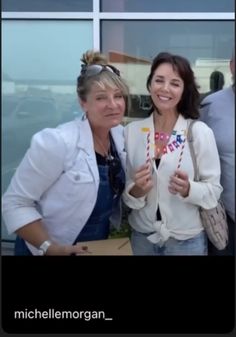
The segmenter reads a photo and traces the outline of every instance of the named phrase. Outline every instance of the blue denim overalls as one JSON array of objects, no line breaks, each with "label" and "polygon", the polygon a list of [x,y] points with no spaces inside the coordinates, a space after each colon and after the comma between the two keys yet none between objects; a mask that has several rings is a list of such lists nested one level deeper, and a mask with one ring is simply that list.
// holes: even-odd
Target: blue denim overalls
[{"label": "blue denim overalls", "polygon": [[115,194],[110,186],[108,175],[108,165],[98,165],[100,180],[96,204],[87,222],[80,233],[76,239],[74,243],[84,241],[98,240],[107,239],[110,231],[110,226],[109,219],[111,215],[113,209],[117,204],[119,202],[120,196]]},{"label": "blue denim overalls", "polygon": [[118,182],[121,188],[117,195],[113,190],[111,182],[109,178],[109,171],[110,167],[109,161],[100,155],[96,153],[97,160],[100,179],[100,182],[98,191],[97,200],[93,211],[84,227],[76,239],[74,243],[83,241],[87,241],[107,239],[109,235],[110,229],[110,224],[109,219],[111,215],[113,210],[119,202],[121,194],[124,188],[125,180],[125,174],[120,162],[112,137],[110,135],[111,150],[111,154],[113,158],[119,159],[119,164],[120,168],[116,176],[116,183]]}]

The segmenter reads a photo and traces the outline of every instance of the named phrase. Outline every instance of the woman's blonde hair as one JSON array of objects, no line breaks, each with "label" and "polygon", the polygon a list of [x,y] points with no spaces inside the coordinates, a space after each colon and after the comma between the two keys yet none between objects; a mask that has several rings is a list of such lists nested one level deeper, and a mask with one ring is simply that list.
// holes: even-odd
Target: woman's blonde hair
[{"label": "woman's blonde hair", "polygon": [[[126,110],[125,114],[128,114],[131,106],[131,103],[129,89],[126,83],[119,75],[119,70],[113,66],[109,64],[106,56],[99,52],[90,50],[82,55],[81,60],[82,64],[81,66],[81,70],[80,74],[77,79],[77,93],[79,97],[82,101],[86,101],[86,98],[92,87],[95,84],[99,86],[103,89],[108,87],[111,88],[118,88],[121,92],[124,97],[126,104]],[[100,65],[104,66],[108,65],[111,71],[104,69],[97,73],[91,76],[86,76],[86,69],[92,65]]]}]

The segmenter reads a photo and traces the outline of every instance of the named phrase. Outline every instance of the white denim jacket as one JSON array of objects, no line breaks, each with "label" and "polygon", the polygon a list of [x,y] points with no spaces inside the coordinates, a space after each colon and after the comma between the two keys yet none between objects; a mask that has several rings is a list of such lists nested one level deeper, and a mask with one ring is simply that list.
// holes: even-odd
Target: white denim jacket
[{"label": "white denim jacket", "polygon": [[[86,223],[89,217],[92,212],[96,202],[99,183],[99,174],[95,154],[91,129],[88,120],[77,120],[63,124],[56,128],[52,129],[48,128],[41,131],[33,136],[30,147],[16,171],[8,188],[3,197],[3,216],[9,235],[23,226],[38,219],[42,219],[51,239],[62,244],[72,244]],[[117,151],[122,163],[123,168],[125,168],[126,155],[124,151],[124,139],[122,126],[118,126],[111,129],[111,133],[115,143]],[[117,227],[120,225],[121,218],[120,209],[115,211],[111,219],[112,224]],[[31,251],[37,254],[33,246],[27,243]]]}]

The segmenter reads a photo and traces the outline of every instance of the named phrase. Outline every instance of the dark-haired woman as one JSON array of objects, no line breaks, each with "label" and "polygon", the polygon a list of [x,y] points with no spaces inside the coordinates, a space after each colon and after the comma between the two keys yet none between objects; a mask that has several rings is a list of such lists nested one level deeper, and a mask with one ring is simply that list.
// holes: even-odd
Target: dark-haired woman
[{"label": "dark-haired woman", "polygon": [[125,202],[132,210],[129,216],[129,222],[132,228],[131,244],[134,254],[139,255],[207,255],[207,245],[206,236],[199,215],[199,207],[208,208],[215,207],[222,190],[220,183],[220,164],[215,139],[212,131],[207,125],[200,121],[195,122],[193,128],[193,144],[195,149],[200,178],[199,182],[194,181],[194,170],[187,139],[188,128],[190,121],[199,117],[198,105],[199,101],[199,95],[193,72],[187,59],[181,56],[164,52],[159,54],[154,58],[147,81],[147,86],[152,103],[151,115],[146,119],[130,123],[125,130],[125,138],[127,154],[127,181],[124,196]]}]

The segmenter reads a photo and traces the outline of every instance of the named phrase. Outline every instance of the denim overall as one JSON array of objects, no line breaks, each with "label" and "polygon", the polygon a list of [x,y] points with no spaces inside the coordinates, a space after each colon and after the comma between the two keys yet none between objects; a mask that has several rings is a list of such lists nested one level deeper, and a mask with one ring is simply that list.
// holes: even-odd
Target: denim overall
[{"label": "denim overall", "polygon": [[87,222],[78,236],[75,241],[74,244],[78,242],[85,241],[100,240],[108,238],[110,230],[110,226],[109,219],[112,213],[113,208],[118,204],[120,197],[119,195],[115,195],[110,185],[108,175],[108,165],[98,165],[99,174],[100,178],[100,182],[97,199],[95,206]]},{"label": "denim overall", "polygon": [[[98,164],[99,175],[100,177],[100,182],[98,190],[97,200],[94,208],[87,222],[73,244],[83,241],[87,241],[107,239],[110,231],[110,226],[109,219],[112,213],[113,208],[119,203],[121,191],[119,194],[115,194],[111,186],[108,173],[109,167],[107,163],[103,163],[103,165]],[[24,240],[17,236],[15,244],[15,255],[32,255],[26,244]],[[116,178],[123,186],[125,182],[125,173],[122,167],[120,171],[116,176]],[[118,157],[118,154],[113,150],[111,155]],[[100,162],[99,155],[96,154],[98,163]]]},{"label": "denim overall", "polygon": [[[100,181],[98,192],[97,199],[95,206],[87,222],[80,233],[76,239],[74,243],[85,241],[100,240],[107,239],[109,235],[110,229],[110,224],[109,219],[111,215],[114,208],[119,204],[120,196],[123,191],[125,183],[125,173],[123,169],[111,135],[110,134],[111,154],[113,158],[112,163],[107,159],[100,155],[101,154],[96,153],[96,157],[99,171]],[[113,174],[113,184],[109,176],[109,172],[112,172],[112,164],[116,161],[114,160],[118,160],[118,170],[114,176]],[[114,186],[111,185],[119,186],[119,190],[116,194],[114,191]]]}]

